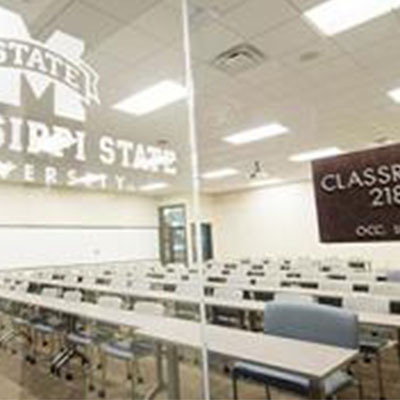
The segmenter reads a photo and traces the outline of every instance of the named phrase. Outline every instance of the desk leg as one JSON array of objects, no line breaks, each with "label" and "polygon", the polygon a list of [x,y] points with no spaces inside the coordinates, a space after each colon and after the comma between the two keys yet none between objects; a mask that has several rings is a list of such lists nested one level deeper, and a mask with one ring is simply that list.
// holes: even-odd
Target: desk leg
[{"label": "desk leg", "polygon": [[154,398],[165,388],[165,384],[163,374],[162,355],[162,351],[161,344],[157,342],[155,351],[156,361],[156,362],[157,384],[149,391],[145,397],[146,400],[150,400]]},{"label": "desk leg", "polygon": [[397,331],[397,353],[399,366],[400,368],[400,328],[398,328]]},{"label": "desk leg", "polygon": [[167,389],[168,393],[168,400],[180,400],[180,393],[179,370],[179,360],[177,347],[173,345],[167,345],[167,363],[168,385]]},{"label": "desk leg", "polygon": [[320,380],[316,380],[312,379],[310,383],[310,399],[315,400],[320,400],[324,399],[324,394],[322,386],[322,382]]}]

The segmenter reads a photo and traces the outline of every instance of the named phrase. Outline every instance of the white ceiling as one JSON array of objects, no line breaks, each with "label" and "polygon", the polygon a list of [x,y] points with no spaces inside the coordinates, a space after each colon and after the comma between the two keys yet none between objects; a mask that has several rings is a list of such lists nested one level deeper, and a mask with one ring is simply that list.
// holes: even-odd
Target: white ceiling
[{"label": "white ceiling", "polygon": [[[339,146],[346,151],[363,148],[379,137],[386,136],[396,141],[399,137],[400,106],[394,105],[386,95],[387,90],[400,85],[400,12],[393,12],[349,31],[330,38],[324,37],[302,19],[302,11],[323,0],[191,0],[191,43],[194,67],[196,115],[200,162],[203,171],[229,167],[239,169],[240,175],[203,184],[203,189],[212,193],[246,187],[254,160],[260,161],[270,176],[290,181],[309,177],[309,165],[292,163],[287,160],[291,154],[321,147]],[[123,98],[162,79],[172,79],[184,82],[184,60],[180,0],[0,0],[0,5],[22,13],[27,19],[33,32],[44,38],[57,28],[85,39],[87,46],[87,61],[100,73],[102,106],[92,111],[88,129],[114,132],[118,135],[152,143],[168,138],[170,146],[179,150],[181,158],[181,175],[171,182],[171,191],[190,190],[190,154],[187,105],[182,102],[140,118],[122,114],[110,109],[112,105]],[[236,76],[231,76],[216,69],[210,64],[216,56],[231,47],[244,42],[251,43],[266,54],[266,61],[256,68]],[[221,137],[271,121],[278,121],[290,128],[291,134],[248,145],[236,147],[222,141]],[[319,56],[309,61],[301,61],[301,56],[315,53]]]}]

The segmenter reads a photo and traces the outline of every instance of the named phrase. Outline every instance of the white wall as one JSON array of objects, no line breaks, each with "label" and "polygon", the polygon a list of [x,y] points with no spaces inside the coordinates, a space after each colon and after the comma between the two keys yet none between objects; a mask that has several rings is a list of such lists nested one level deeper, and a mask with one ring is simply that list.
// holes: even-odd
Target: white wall
[{"label": "white wall", "polygon": [[400,243],[356,244],[319,244],[316,211],[312,186],[310,182],[301,183],[214,196],[214,244],[217,258],[262,257],[269,254],[294,257],[301,256],[314,256],[319,257],[332,256],[349,257],[353,256],[367,258],[373,260],[374,267],[400,267]]},{"label": "white wall", "polygon": [[51,189],[30,186],[10,185],[0,185],[0,268],[40,266],[40,264],[53,265],[72,263],[112,260],[141,259],[158,258],[158,230],[157,201],[153,198],[134,195]]},{"label": "white wall", "polygon": [[0,225],[9,224],[23,224],[88,225],[92,226],[113,225],[136,226],[150,226],[154,227],[158,225],[157,214],[157,201],[153,198],[134,195],[105,193],[98,192],[51,189],[30,186],[10,185],[0,185]]}]

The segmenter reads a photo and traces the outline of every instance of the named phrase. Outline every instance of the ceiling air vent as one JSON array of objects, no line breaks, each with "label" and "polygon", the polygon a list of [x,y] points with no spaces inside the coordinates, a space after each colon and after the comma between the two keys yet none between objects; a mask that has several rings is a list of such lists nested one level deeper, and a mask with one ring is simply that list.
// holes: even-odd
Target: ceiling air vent
[{"label": "ceiling air vent", "polygon": [[251,44],[244,43],[235,46],[224,52],[218,56],[212,61],[212,65],[216,68],[231,75],[236,75],[256,67],[266,61],[266,57],[264,53],[252,45]]}]

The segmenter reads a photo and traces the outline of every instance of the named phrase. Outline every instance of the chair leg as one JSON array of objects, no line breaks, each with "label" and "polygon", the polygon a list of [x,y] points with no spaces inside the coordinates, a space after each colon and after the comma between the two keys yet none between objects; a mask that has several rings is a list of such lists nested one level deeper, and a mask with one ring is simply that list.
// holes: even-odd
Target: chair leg
[{"label": "chair leg", "polygon": [[99,392],[99,397],[101,398],[105,398],[106,394],[106,389],[107,369],[107,355],[103,352],[101,352],[101,356],[102,374],[102,381],[101,385],[102,385],[101,389]]},{"label": "chair leg", "polygon": [[266,398],[267,400],[271,400],[271,396],[270,389],[269,385],[265,385],[265,390]]},{"label": "chair leg", "polygon": [[132,400],[135,400],[136,398],[136,382],[137,376],[136,378],[137,364],[136,366],[137,363],[135,358],[132,358],[132,360],[130,360],[130,366],[131,384],[131,396]]},{"label": "chair leg", "polygon": [[131,380],[132,379],[131,366],[131,362],[132,361],[128,360],[126,362],[126,374],[127,380]]},{"label": "chair leg", "polygon": [[359,400],[363,400],[364,396],[363,398],[363,386],[361,378],[359,376],[358,381],[358,394]]},{"label": "chair leg", "polygon": [[232,376],[232,380],[233,396],[233,400],[238,400],[238,388],[237,377],[235,373],[233,373]]},{"label": "chair leg", "polygon": [[379,397],[381,400],[385,399],[384,385],[383,382],[382,370],[381,355],[379,351],[377,351],[376,356],[376,363],[377,371],[378,383],[379,393]]},{"label": "chair leg", "polygon": [[88,367],[88,388],[90,392],[94,390],[95,390],[94,381],[93,371],[95,360],[94,354],[94,350],[92,345],[88,345],[86,350],[88,362],[89,362]]}]

